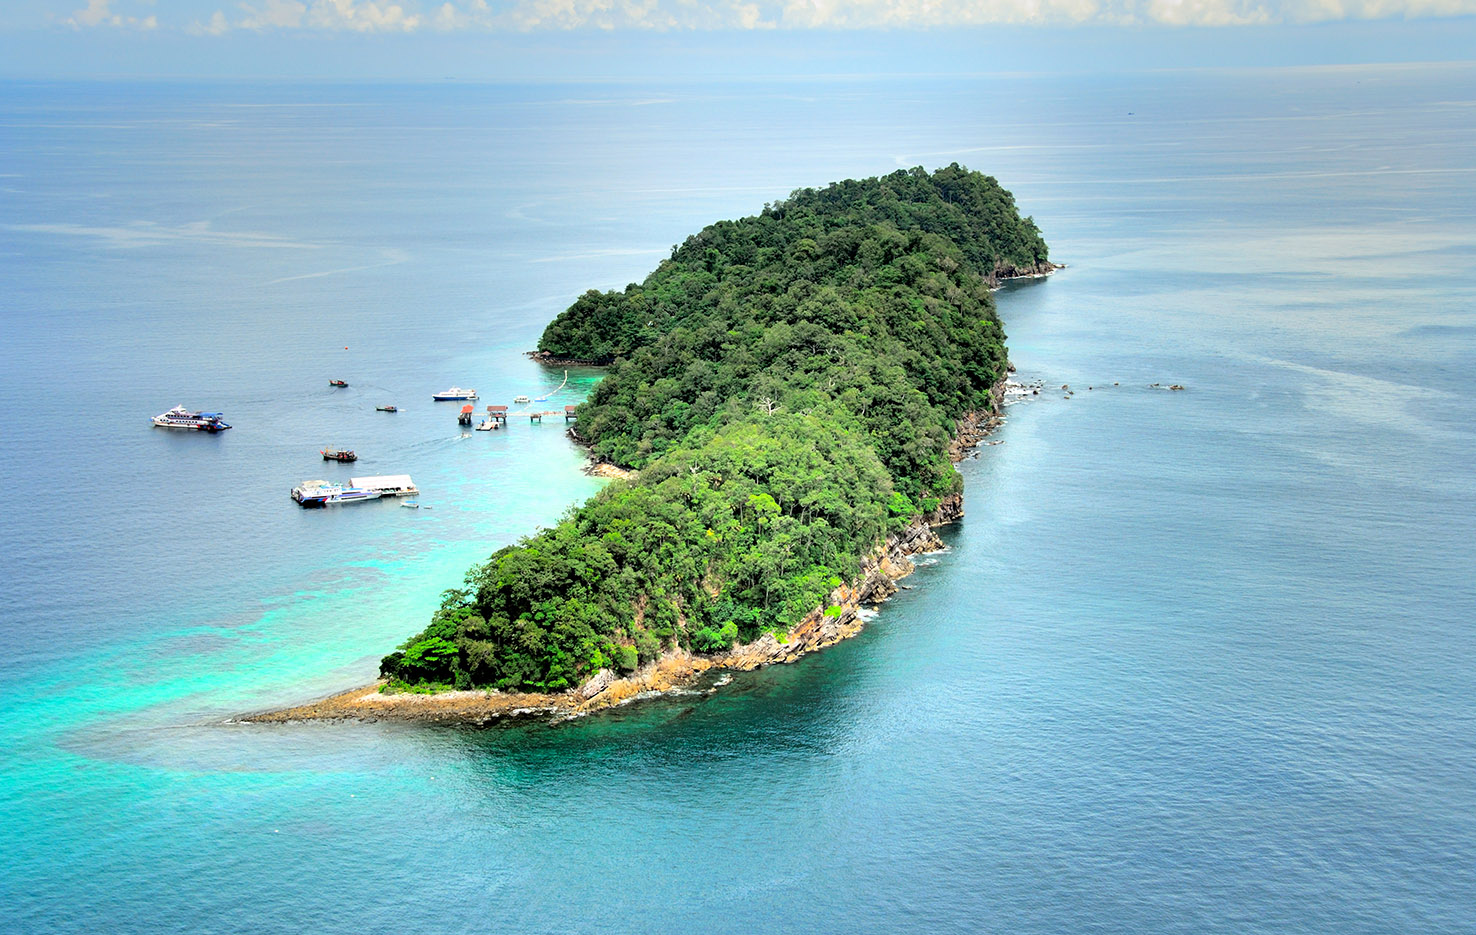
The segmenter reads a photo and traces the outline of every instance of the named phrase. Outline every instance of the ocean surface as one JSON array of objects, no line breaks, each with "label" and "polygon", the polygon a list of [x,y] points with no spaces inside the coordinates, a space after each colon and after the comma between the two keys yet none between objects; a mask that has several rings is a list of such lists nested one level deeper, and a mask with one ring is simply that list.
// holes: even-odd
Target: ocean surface
[{"label": "ocean surface", "polygon": [[[0,930],[8,932],[929,932],[1458,933],[1476,924],[1476,68],[1448,66],[660,86],[25,84],[0,85],[0,842]],[[1019,376],[1048,388],[1011,409],[998,441],[964,463],[968,517],[859,637],[801,661],[583,720],[477,729],[380,724],[234,725],[231,715],[310,699],[372,679],[380,656],[416,630],[468,566],[598,490],[559,421],[467,434],[430,394],[453,384],[478,388],[481,405],[552,392],[564,378],[523,358],[548,320],[584,290],[634,282],[704,223],[751,213],[800,186],[956,161],[999,177],[1069,269],[998,294]],[[287,495],[301,479],[411,473],[424,510],[386,502],[304,512]],[[147,419],[176,404],[222,411],[235,428],[219,436],[153,430]],[[599,375],[576,370],[549,405],[577,402]],[[357,448],[356,466],[323,463],[323,445]]]}]

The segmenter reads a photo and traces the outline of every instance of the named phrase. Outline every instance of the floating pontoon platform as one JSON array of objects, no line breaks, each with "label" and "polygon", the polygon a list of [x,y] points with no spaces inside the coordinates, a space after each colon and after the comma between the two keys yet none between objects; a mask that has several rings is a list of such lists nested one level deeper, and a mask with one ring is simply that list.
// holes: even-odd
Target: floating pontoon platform
[{"label": "floating pontoon platform", "polygon": [[380,476],[354,477],[350,479],[350,484],[354,487],[375,491],[384,497],[416,496],[420,492],[409,475],[383,475]]}]

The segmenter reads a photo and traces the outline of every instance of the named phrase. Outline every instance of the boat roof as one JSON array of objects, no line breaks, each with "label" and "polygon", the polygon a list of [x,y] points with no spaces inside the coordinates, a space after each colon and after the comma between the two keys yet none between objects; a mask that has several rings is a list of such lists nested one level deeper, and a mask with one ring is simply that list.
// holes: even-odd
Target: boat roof
[{"label": "boat roof", "polygon": [[400,488],[413,487],[414,483],[408,474],[391,475],[356,477],[350,478],[350,484],[355,487],[382,488]]}]

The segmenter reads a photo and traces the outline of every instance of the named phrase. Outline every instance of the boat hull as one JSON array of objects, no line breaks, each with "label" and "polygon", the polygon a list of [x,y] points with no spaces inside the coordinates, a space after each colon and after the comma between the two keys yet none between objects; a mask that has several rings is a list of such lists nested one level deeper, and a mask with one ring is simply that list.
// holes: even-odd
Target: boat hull
[{"label": "boat hull", "polygon": [[152,425],[161,428],[184,431],[198,431],[210,433],[216,433],[230,429],[230,425],[225,423],[207,424],[196,425],[165,422],[154,420]]},{"label": "boat hull", "polygon": [[293,499],[297,501],[303,508],[319,508],[336,505],[376,500],[381,498],[382,494],[376,491],[360,491],[346,492],[334,494],[293,495]]},{"label": "boat hull", "polygon": [[347,485],[323,480],[307,480],[291,490],[292,499],[305,508],[319,507],[396,497],[412,497],[418,495],[418,489],[409,475],[377,475],[351,478]]}]

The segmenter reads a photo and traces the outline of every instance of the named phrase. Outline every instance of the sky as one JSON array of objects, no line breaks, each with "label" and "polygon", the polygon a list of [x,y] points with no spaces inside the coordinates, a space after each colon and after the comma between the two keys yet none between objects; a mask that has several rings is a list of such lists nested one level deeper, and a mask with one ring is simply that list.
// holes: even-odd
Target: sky
[{"label": "sky", "polygon": [[1476,0],[4,0],[0,5],[0,78],[218,77],[227,78],[558,80],[814,75],[1036,72],[1455,61],[1476,59]]}]

